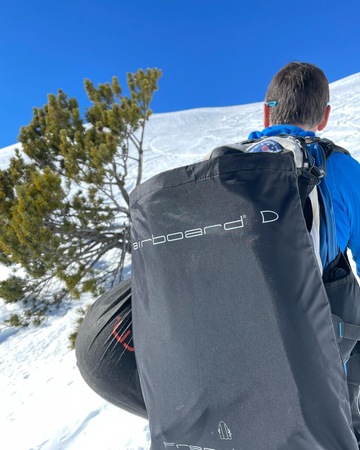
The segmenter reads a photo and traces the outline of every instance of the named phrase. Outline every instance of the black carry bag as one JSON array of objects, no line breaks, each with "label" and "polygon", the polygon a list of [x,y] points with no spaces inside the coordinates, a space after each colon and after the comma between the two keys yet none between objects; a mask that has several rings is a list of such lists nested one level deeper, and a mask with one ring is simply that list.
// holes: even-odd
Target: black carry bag
[{"label": "black carry bag", "polygon": [[[134,260],[136,300],[142,315],[137,330],[139,345],[146,349],[138,357],[144,369],[143,389],[148,392],[153,448],[221,449],[225,448],[326,449],[353,448],[353,438],[347,431],[349,401],[343,388],[343,372],[338,373],[338,354],[333,348],[326,304],[316,271],[313,252],[300,250],[304,243],[308,246],[309,217],[305,210],[306,228],[299,212],[305,205],[305,198],[314,187],[314,177],[306,174],[301,180],[297,171],[299,193],[294,186],[294,167],[290,164],[278,166],[278,159],[270,166],[266,165],[274,155],[248,157],[225,159],[177,169],[155,177],[133,194],[134,253],[150,248],[162,250],[155,259],[151,253]],[[139,380],[132,338],[131,297],[130,281],[125,281],[99,298],[86,315],[76,342],[76,353],[80,371],[87,383],[101,396],[119,407],[142,417],[147,416]],[[331,306],[335,333],[343,363],[347,361],[356,341],[360,339],[360,325],[359,288],[346,257],[340,254],[325,269],[322,280]],[[359,351],[355,350],[346,365],[354,427],[359,430],[358,400],[360,365]],[[235,429],[222,420],[217,423],[217,432],[212,431],[216,419],[205,419],[229,408],[231,418],[236,421],[237,409],[242,413]],[[239,154],[239,145],[217,148],[211,157]],[[150,238],[139,239],[139,217],[152,233]],[[281,422],[285,413],[282,407],[288,407],[289,417],[269,434],[267,430]],[[199,439],[212,443],[213,447],[194,445]],[[333,150],[327,142],[324,153],[329,155]],[[280,205],[280,209],[265,209],[266,205]],[[157,223],[166,232],[157,235]],[[317,349],[330,337],[320,354]],[[276,392],[282,382],[286,391]],[[318,390],[321,378],[325,379],[323,388]],[[255,423],[246,434],[250,421]],[[340,414],[341,420],[331,431]],[[250,358],[243,351],[247,345]],[[252,215],[243,213],[246,206]],[[295,232],[303,236],[298,242]],[[249,196],[240,200],[246,190]],[[226,383],[231,388],[226,395]],[[306,348],[315,341],[317,346]],[[248,437],[243,439],[241,429]],[[264,198],[265,206],[258,202]],[[188,396],[195,397],[188,403]]]},{"label": "black carry bag", "polygon": [[298,173],[291,153],[231,153],[210,160],[159,174],[136,188],[131,195],[133,256],[132,271],[132,305],[134,342],[140,380],[150,424],[152,449],[185,448],[200,450],[354,450],[358,448],[352,429],[350,407],[345,373],[337,341],[341,339],[334,330],[329,302],[304,217],[298,184]]},{"label": "black carry bag", "polygon": [[113,404],[127,411],[142,417],[146,418],[147,416],[139,381],[132,338],[131,321],[131,284],[129,279],[121,283],[98,298],[87,313],[81,325],[76,341],[76,353],[77,363],[81,374],[89,386],[102,397]]}]

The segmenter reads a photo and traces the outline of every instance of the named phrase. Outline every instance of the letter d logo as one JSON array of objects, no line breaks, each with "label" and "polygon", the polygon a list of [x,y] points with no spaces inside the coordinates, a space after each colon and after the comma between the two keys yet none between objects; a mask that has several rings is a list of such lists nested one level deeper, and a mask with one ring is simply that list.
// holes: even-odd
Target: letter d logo
[{"label": "letter d logo", "polygon": [[262,210],[264,211],[260,211],[262,218],[262,222],[263,224],[273,222],[278,220],[279,219],[279,215],[274,211],[270,210]]}]

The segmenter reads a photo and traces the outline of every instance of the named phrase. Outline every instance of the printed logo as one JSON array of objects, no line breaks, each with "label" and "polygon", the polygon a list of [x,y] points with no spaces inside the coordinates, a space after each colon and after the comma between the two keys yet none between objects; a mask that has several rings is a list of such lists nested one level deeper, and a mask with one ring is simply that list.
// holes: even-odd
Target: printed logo
[{"label": "printed logo", "polygon": [[[120,344],[122,344],[125,349],[131,352],[134,352],[134,347],[132,347],[127,343],[125,342],[127,338],[129,338],[128,340],[129,344],[132,340],[131,333],[131,329],[128,328],[125,332],[126,333],[119,334],[118,332],[118,328],[119,328],[123,321],[121,317],[119,316],[116,318],[117,322],[114,327],[112,333],[113,335]],[[124,330],[119,330],[120,333]]]},{"label": "printed logo", "polygon": [[219,422],[218,431],[221,440],[232,440],[232,434],[229,428],[226,424],[225,422],[221,421]]},{"label": "printed logo", "polygon": [[[245,226],[246,215],[241,215],[238,219],[229,221],[224,223],[218,223],[190,229],[187,230],[177,231],[167,234],[154,236],[154,235],[145,239],[135,239],[133,243],[133,251],[138,250],[148,246],[157,246],[187,239],[197,238],[209,235],[211,235],[215,230],[223,232],[230,232],[236,230],[242,230]],[[261,224],[265,224],[277,221],[279,218],[279,214],[272,210],[261,210],[259,212],[261,219]]]},{"label": "printed logo", "polygon": [[274,211],[270,210],[262,210],[264,211],[260,211],[260,213],[262,217],[262,222],[263,224],[277,221],[279,219],[279,215]]}]

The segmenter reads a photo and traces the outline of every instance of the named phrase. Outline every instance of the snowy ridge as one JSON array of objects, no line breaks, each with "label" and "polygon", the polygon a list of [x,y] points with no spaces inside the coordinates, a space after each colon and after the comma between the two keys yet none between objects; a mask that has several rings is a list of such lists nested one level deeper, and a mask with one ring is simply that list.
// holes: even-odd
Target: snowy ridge
[{"label": "snowy ridge", "polygon": [[[30,327],[20,330],[4,326],[2,322],[17,306],[0,304],[1,386],[0,411],[1,447],[5,450],[144,450],[149,447],[149,435],[146,421],[124,412],[101,399],[85,383],[77,370],[74,351],[68,350],[68,336],[73,330],[77,316],[76,309],[90,302],[89,296],[83,296],[79,302],[66,303],[52,313],[43,326],[39,328]],[[191,110],[153,115],[147,127],[145,145],[144,180],[159,172],[198,161],[211,149],[225,143],[233,143],[245,139],[251,131],[262,128],[262,102],[245,105],[216,108],[200,108]],[[360,161],[360,72],[331,84],[331,97],[332,113],[328,127],[320,136],[328,138],[345,147]],[[0,150],[0,168],[6,168],[17,144]],[[7,276],[6,268],[0,267],[0,279]]]}]

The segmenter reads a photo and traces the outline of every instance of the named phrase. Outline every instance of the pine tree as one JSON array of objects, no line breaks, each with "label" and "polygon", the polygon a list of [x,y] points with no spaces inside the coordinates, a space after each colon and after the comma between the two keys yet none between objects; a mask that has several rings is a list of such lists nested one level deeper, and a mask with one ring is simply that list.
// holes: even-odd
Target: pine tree
[{"label": "pine tree", "polygon": [[[49,95],[47,104],[41,108],[34,108],[32,122],[27,126],[21,128],[19,138],[22,148],[16,152],[7,169],[0,171],[0,263],[16,268],[21,266],[24,276],[13,275],[0,283],[0,296],[6,302],[25,301],[48,301],[47,288],[56,279],[62,282],[63,287],[51,301],[58,301],[69,292],[76,299],[82,292],[89,291],[96,294],[105,282],[114,283],[121,278],[125,255],[131,251],[130,238],[129,190],[139,184],[142,180],[145,125],[152,112],[150,106],[161,72],[157,69],[148,69],[127,74],[128,95],[123,95],[117,76],[112,78],[112,83],[101,84],[96,88],[90,80],[85,80],[85,89],[91,104],[85,115],[85,120],[81,118],[77,99],[70,98],[60,89],[57,95]],[[105,268],[100,263],[110,251],[114,264]]]}]

